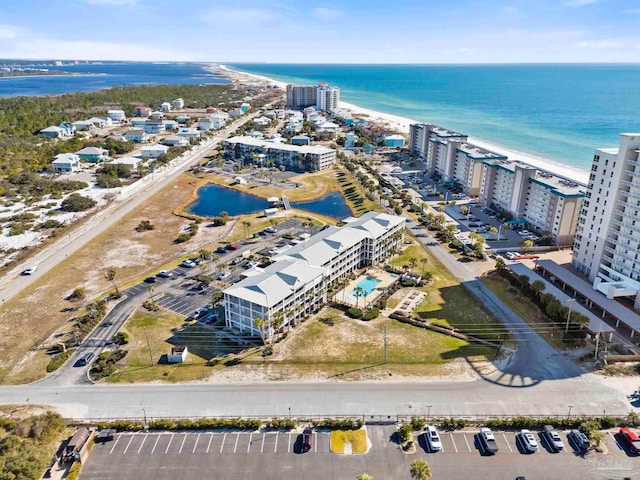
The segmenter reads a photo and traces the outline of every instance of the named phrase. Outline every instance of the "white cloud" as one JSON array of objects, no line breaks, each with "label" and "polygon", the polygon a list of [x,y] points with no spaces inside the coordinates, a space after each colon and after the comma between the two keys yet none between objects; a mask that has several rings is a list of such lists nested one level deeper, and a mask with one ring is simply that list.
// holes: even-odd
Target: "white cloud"
[{"label": "white cloud", "polygon": [[566,5],[575,6],[583,6],[590,5],[592,4],[601,2],[603,0],[571,0],[566,3]]},{"label": "white cloud", "polygon": [[236,28],[244,28],[272,23],[280,18],[279,14],[272,10],[257,8],[221,8],[212,10],[201,17],[206,23],[223,26],[229,26],[233,25]]},{"label": "white cloud", "polygon": [[22,29],[16,26],[8,25],[0,25],[0,40],[7,40],[19,37],[22,32]]},{"label": "white cloud", "polygon": [[332,20],[338,18],[342,13],[341,11],[333,9],[323,7],[313,8],[312,13],[314,17],[324,20]]},{"label": "white cloud", "polygon": [[585,41],[577,43],[577,46],[581,48],[602,49],[615,49],[624,47],[624,44],[622,42],[615,40],[599,40],[597,41]]},{"label": "white cloud", "polygon": [[86,3],[93,5],[116,6],[135,6],[139,0],[82,0]]}]

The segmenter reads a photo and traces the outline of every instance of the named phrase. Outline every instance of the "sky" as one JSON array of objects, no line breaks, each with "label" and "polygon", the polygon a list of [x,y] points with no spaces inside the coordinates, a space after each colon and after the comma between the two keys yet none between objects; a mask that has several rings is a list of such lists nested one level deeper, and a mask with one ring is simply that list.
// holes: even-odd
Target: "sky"
[{"label": "sky", "polygon": [[21,0],[0,2],[0,58],[233,62],[311,63],[524,63],[569,62],[640,62],[640,0],[353,0],[315,2],[310,0]]}]

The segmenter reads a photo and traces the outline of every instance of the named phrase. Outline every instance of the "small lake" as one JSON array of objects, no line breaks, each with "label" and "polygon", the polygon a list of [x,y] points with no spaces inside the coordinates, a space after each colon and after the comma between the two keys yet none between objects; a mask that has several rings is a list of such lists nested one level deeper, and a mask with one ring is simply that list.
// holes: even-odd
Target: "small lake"
[{"label": "small lake", "polygon": [[[188,206],[187,211],[203,217],[213,217],[225,212],[232,216],[255,213],[259,212],[268,207],[266,199],[251,194],[220,186],[210,184],[198,189],[198,199]],[[291,202],[291,207],[323,215],[341,219],[350,216],[351,212],[340,192],[333,192],[321,198],[312,201],[302,202]]]}]

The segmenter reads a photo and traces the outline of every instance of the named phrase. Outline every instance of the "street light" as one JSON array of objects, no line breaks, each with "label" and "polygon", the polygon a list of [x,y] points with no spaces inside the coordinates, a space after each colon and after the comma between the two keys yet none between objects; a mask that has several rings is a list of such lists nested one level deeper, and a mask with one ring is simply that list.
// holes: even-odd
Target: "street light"
[{"label": "street light", "polygon": [[291,420],[291,408],[289,405],[288,409],[289,413],[289,417]]},{"label": "street light", "polygon": [[568,300],[569,306],[569,310],[567,315],[567,319],[565,329],[565,336],[568,332],[568,331],[572,309],[573,302],[575,301],[575,298],[571,298]]},{"label": "street light", "polygon": [[142,408],[142,409],[144,416],[144,425],[145,431],[147,426],[147,421],[146,412],[145,408]]},{"label": "street light", "polygon": [[569,409],[567,419],[569,419],[571,414],[571,411],[574,406],[575,405],[569,405],[568,407]]},{"label": "street light", "polygon": [[433,405],[427,405],[428,410],[427,419],[427,424],[429,423],[430,415],[430,410],[432,406]]}]

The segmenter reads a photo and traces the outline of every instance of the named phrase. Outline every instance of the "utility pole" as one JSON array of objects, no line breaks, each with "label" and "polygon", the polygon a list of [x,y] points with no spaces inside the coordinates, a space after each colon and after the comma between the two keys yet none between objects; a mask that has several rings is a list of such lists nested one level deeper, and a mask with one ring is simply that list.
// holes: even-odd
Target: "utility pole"
[{"label": "utility pole", "polygon": [[384,328],[383,344],[384,348],[384,364],[387,364],[387,326],[386,321],[385,319]]},{"label": "utility pole", "polygon": [[145,335],[148,347],[149,354],[150,360],[150,366],[153,366],[153,358],[149,339],[147,330],[145,328]]},{"label": "utility pole", "polygon": [[573,302],[575,301],[575,298],[572,298],[568,300],[569,306],[569,310],[567,315],[567,319],[565,329],[565,336],[568,332],[569,326],[572,309]]},{"label": "utility pole", "polygon": [[601,332],[600,329],[601,325],[601,321],[600,324],[598,332],[596,336],[596,340],[594,356],[594,360],[597,360],[598,356],[599,344]]}]

